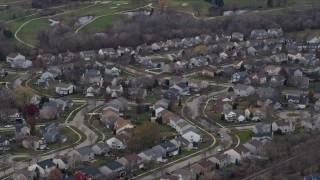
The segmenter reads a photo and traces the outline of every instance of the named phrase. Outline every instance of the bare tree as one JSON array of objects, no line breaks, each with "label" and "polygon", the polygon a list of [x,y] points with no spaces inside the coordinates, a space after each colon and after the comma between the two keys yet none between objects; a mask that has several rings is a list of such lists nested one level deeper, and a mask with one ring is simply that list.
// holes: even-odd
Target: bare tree
[{"label": "bare tree", "polygon": [[[1,160],[3,166],[7,166],[8,156],[6,155],[2,157]],[[6,168],[3,168],[3,172],[5,175]]]},{"label": "bare tree", "polygon": [[198,17],[200,15],[200,11],[201,11],[203,7],[202,6],[200,3],[194,3],[192,4],[193,10],[197,13]]}]

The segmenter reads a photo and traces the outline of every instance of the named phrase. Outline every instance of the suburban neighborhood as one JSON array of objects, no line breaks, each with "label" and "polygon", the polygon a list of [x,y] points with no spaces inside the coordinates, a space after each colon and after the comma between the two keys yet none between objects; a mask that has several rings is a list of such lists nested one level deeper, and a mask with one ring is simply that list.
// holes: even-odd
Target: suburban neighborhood
[{"label": "suburban neighborhood", "polygon": [[[13,32],[13,39],[27,47],[6,50],[0,41],[0,128],[0,179],[27,180],[39,179],[58,180],[62,179],[89,180],[119,179],[166,180],[257,179],[318,179],[319,175],[320,99],[320,35],[316,28],[316,12],[311,27],[309,19],[303,25],[305,31],[288,31],[289,21],[274,23],[266,21],[242,31],[240,25],[227,26],[219,30],[203,31],[199,26],[207,21],[217,21],[222,27],[222,22],[236,20],[240,23],[253,23],[240,18],[266,12],[269,18],[274,11],[293,11],[300,6],[306,8],[313,4],[291,4],[299,2],[267,0],[260,6],[249,4],[243,5],[243,0],[230,4],[224,0],[212,1],[136,1],[59,2],[53,0],[50,5],[36,0],[26,3],[37,9],[24,16],[11,9],[16,2],[0,0],[1,12],[11,11],[18,17],[4,22],[4,36],[10,35],[7,23],[21,23],[20,28]],[[182,29],[165,36],[159,32],[160,38],[153,38],[158,33],[150,28],[142,43],[128,35],[125,28],[145,32],[140,19],[149,18],[147,24],[153,17],[162,16],[175,17],[180,14],[193,20],[179,19],[197,30]],[[80,43],[75,43],[66,50],[64,41],[50,39],[58,34],[64,35],[68,31],[73,31],[68,27],[71,22],[76,30],[63,38],[79,38],[77,32],[85,34],[90,32],[87,25],[107,16],[113,17],[126,14],[126,21],[119,20],[109,25],[107,32],[94,32],[95,43],[88,39]],[[42,39],[33,44],[20,38],[18,32],[26,25],[48,17],[55,32],[42,30],[31,38],[48,38],[46,42]],[[108,7],[115,14],[101,14],[96,5]],[[117,39],[110,35],[120,28],[124,29]],[[60,16],[72,12],[75,22]],[[48,46],[55,46],[59,41],[61,48],[47,50]],[[85,14],[89,8],[96,9],[93,14]],[[33,19],[33,12],[45,15]],[[81,8],[86,16],[77,17]],[[307,9],[297,9],[296,12],[303,12]],[[160,23],[154,18],[153,23]],[[131,41],[139,42],[136,46]]]}]

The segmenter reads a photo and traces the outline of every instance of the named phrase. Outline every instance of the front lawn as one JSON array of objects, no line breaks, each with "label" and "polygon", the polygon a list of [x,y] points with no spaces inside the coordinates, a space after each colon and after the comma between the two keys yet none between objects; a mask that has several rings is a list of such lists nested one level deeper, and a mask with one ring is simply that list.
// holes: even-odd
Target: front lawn
[{"label": "front lawn", "polygon": [[241,143],[247,142],[248,141],[252,139],[252,131],[248,130],[243,130],[239,131],[235,133],[239,138]]},{"label": "front lawn", "polygon": [[292,117],[296,117],[301,115],[298,113],[288,113],[287,116]]}]

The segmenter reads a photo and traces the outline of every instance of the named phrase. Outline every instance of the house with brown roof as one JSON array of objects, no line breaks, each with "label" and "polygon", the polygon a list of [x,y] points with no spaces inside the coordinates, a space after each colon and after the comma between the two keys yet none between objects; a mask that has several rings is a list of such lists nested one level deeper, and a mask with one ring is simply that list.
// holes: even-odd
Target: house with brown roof
[{"label": "house with brown roof", "polygon": [[46,85],[45,89],[50,90],[51,89],[55,89],[55,87],[62,81],[60,80],[50,80],[46,82]]},{"label": "house with brown roof", "polygon": [[294,131],[295,131],[295,127],[293,123],[291,122],[289,122],[282,120],[278,121],[276,121],[272,123],[272,130],[274,131],[281,130],[282,133],[290,133]]},{"label": "house with brown roof", "polygon": [[143,159],[135,153],[134,153],[127,155],[116,160],[118,162],[122,164],[123,166],[128,167],[129,167],[134,170],[136,169],[140,169],[143,168]]},{"label": "house with brown roof", "polygon": [[27,136],[22,142],[23,147],[27,149],[44,149],[47,145],[44,139],[42,139],[36,136]]},{"label": "house with brown roof", "polygon": [[243,146],[245,146],[247,148],[252,152],[257,152],[263,145],[264,144],[260,141],[256,139],[252,139],[254,140],[251,140],[243,144]]},{"label": "house with brown roof", "polygon": [[217,154],[213,156],[214,157],[209,158],[209,161],[213,162],[214,164],[218,164],[219,166],[219,168],[221,168],[228,165],[230,162],[229,163],[229,159],[228,155],[224,154]]},{"label": "house with brown roof", "polygon": [[245,110],[245,115],[246,117],[252,119],[250,120],[256,121],[261,120],[266,118],[266,108],[249,108]]},{"label": "house with brown roof", "polygon": [[131,138],[131,135],[126,133],[121,133],[111,138],[106,141],[110,148],[113,149],[125,149],[129,143]]},{"label": "house with brown roof", "polygon": [[114,124],[116,132],[116,134],[117,134],[126,129],[131,128],[129,129],[133,128],[133,126],[131,122],[131,120],[126,120],[123,119],[116,121]]},{"label": "house with brown roof", "polygon": [[210,84],[206,81],[204,80],[200,80],[194,79],[196,80],[190,80],[188,83],[189,88],[194,90],[195,91],[199,91],[199,90],[207,88],[209,85]]},{"label": "house with brown roof", "polygon": [[196,163],[192,165],[191,166],[192,169],[195,169],[199,171],[204,174],[206,172],[210,172],[214,170],[215,164],[212,162],[208,160],[203,160],[205,161],[201,161]]},{"label": "house with brown roof", "polygon": [[234,163],[242,161],[244,159],[249,157],[250,155],[250,150],[247,148],[242,144],[241,144],[235,148],[229,150],[224,153],[225,154],[229,156],[229,161],[232,163]]}]

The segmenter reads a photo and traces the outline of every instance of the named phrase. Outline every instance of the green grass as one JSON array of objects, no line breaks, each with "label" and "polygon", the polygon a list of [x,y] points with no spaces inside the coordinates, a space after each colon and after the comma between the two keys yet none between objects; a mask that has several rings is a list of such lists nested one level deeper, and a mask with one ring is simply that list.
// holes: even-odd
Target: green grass
[{"label": "green grass", "polygon": [[20,30],[18,34],[18,36],[21,40],[33,45],[36,45],[37,43],[37,36],[40,31],[45,29],[50,28],[49,21],[46,19],[40,19],[32,21],[27,24],[22,28]]},{"label": "green grass", "polygon": [[246,142],[250,140],[251,140],[252,136],[252,131],[248,130],[241,130],[243,131],[239,131],[234,134],[238,135],[239,138],[241,143]]},{"label": "green grass", "polygon": [[23,157],[16,157],[18,158],[14,158],[11,160],[17,162],[21,161],[25,161],[29,160],[29,158]]},{"label": "green grass", "polygon": [[108,16],[106,16],[98,18],[93,21],[89,24],[83,27],[80,31],[83,32],[90,32],[94,33],[95,32],[99,32],[104,31],[109,27],[116,21],[122,19],[129,19],[126,16],[112,15]]},{"label": "green grass", "polygon": [[99,167],[103,166],[114,161],[114,160],[109,157],[103,156],[95,156],[95,161],[91,164],[98,167]]},{"label": "green grass", "polygon": [[150,121],[151,117],[151,113],[148,112],[144,112],[146,113],[138,114],[138,121],[142,123],[143,124]]},{"label": "green grass", "polygon": [[129,77],[133,76],[133,74],[127,71],[122,71],[120,74],[121,77]]},{"label": "green grass", "polygon": [[62,144],[56,143],[48,144],[48,148],[49,146],[50,150],[54,150],[65,146],[68,145],[75,143],[78,139],[78,135],[67,127],[62,127],[60,130],[60,134],[66,136],[67,138],[67,139],[66,143],[60,143]]},{"label": "green grass", "polygon": [[292,117],[296,117],[301,115],[298,113],[288,113],[287,116]]}]

